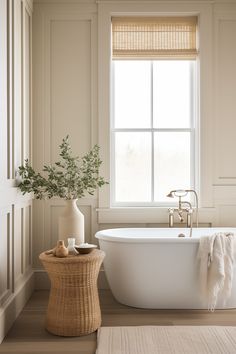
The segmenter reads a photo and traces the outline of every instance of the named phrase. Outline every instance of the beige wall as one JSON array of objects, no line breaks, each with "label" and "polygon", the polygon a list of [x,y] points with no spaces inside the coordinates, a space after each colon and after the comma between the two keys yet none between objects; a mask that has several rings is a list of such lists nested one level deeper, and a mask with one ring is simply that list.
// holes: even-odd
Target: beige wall
[{"label": "beige wall", "polygon": [[1,125],[0,132],[0,258],[0,342],[26,302],[33,288],[32,255],[32,201],[30,196],[23,197],[16,188],[18,166],[27,158],[31,159],[31,60],[31,35],[32,2],[24,0],[0,0],[0,114]]},{"label": "beige wall", "polygon": [[[76,1],[75,2],[36,0],[34,4],[33,25],[33,75],[34,103],[33,107],[34,129],[33,135],[34,149],[34,166],[40,170],[44,163],[53,162],[58,154],[58,144],[68,132],[71,138],[73,148],[76,153],[82,154],[89,149],[97,142],[102,146],[102,157],[106,160],[108,156],[103,139],[107,139],[103,116],[108,116],[107,112],[101,110],[101,103],[107,92],[101,81],[103,74],[100,61],[106,50],[102,35],[104,14],[113,1]],[[203,24],[201,26],[205,59],[202,66],[201,83],[202,100],[206,102],[201,107],[201,145],[200,149],[201,163],[201,178],[200,195],[202,202],[200,213],[200,222],[205,225],[236,226],[236,165],[235,161],[236,101],[236,3],[205,1],[183,3],[176,0],[174,5],[180,9],[188,5],[188,11],[195,13],[202,13]],[[134,211],[130,214],[122,210],[114,215],[109,211],[100,214],[99,219],[97,213],[98,201],[97,197],[80,199],[79,203],[86,219],[86,242],[95,242],[94,233],[99,229],[111,227],[134,226],[160,226],[167,223],[166,211],[148,211],[138,213]],[[53,246],[57,239],[57,218],[63,207],[63,200],[34,201],[33,260],[34,267],[40,272],[40,266],[37,255],[42,251]],[[173,2],[158,2],[151,2],[151,6],[160,7],[160,11],[173,9]],[[128,6],[130,11],[147,8],[145,2],[130,1]],[[117,12],[124,2],[114,1]]]}]

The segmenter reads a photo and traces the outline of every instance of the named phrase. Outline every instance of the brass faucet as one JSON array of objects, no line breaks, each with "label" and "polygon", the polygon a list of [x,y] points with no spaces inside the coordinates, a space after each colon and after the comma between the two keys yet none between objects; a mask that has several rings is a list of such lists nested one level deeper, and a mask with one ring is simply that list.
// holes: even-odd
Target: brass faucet
[{"label": "brass faucet", "polygon": [[[169,227],[173,227],[174,225],[174,214],[176,213],[181,223],[185,222],[184,221],[184,213],[186,213],[186,226],[192,230],[193,222],[193,216],[194,210],[191,203],[187,201],[182,200],[183,196],[184,197],[190,193],[194,193],[196,202],[195,212],[196,214],[196,227],[198,227],[198,196],[195,190],[188,189],[190,190],[173,190],[168,193],[167,197],[171,197],[172,198],[177,197],[179,198],[178,203],[178,208],[170,208],[168,209],[169,221]],[[191,231],[190,234],[190,238],[192,234],[192,232]]]}]

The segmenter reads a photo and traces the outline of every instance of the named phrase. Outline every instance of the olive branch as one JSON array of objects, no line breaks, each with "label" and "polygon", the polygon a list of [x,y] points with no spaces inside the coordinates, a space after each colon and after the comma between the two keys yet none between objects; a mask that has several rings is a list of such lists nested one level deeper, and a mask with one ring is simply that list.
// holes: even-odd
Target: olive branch
[{"label": "olive branch", "polygon": [[77,156],[73,158],[68,134],[62,141],[60,148],[60,161],[56,162],[52,165],[44,165],[43,170],[45,177],[41,174],[35,171],[30,165],[28,159],[25,160],[25,164],[19,167],[19,174],[21,178],[21,181],[18,186],[22,193],[24,194],[33,192],[36,199],[43,199],[55,197],[59,197],[65,199],[78,199],[85,196],[86,192],[93,196],[96,189],[108,183],[99,174],[99,169],[102,162],[99,156],[99,146],[95,145],[92,150],[87,153],[82,157]]}]

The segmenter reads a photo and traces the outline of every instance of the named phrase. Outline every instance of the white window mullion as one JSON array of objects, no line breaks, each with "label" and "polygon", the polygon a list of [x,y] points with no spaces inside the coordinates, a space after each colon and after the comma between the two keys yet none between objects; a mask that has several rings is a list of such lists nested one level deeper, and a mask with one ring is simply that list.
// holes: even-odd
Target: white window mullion
[{"label": "white window mullion", "polygon": [[115,129],[111,129],[111,131],[120,132],[152,132],[150,131],[157,132],[190,132],[194,129],[190,128],[113,128]]},{"label": "white window mullion", "polygon": [[154,132],[153,127],[154,129],[153,116],[153,62],[152,60],[150,64],[151,76],[151,91],[150,98],[151,110],[150,108],[151,116],[151,201],[153,204],[154,200]]},{"label": "white window mullion", "polygon": [[[191,109],[190,116],[191,140],[190,139],[191,144],[191,159],[190,163],[191,165],[191,170],[190,168],[191,174],[190,179],[191,181],[191,185],[194,186],[194,189],[198,189],[196,185],[198,179],[196,176],[197,171],[198,173],[198,169],[196,163],[198,160],[196,148],[196,141],[197,119],[197,104],[196,99],[197,101],[196,73],[196,64],[195,66],[193,61],[190,66],[190,87],[191,91],[190,96],[191,106],[190,104]],[[191,203],[195,203],[195,199],[191,201],[193,202]]]},{"label": "white window mullion", "polygon": [[115,64],[112,60],[111,65],[111,81],[113,84],[110,85],[111,89],[111,95],[110,116],[110,146],[110,183],[111,187],[110,192],[110,205],[112,205],[115,201],[115,194],[116,176],[115,155],[115,87],[114,82],[115,78]]},{"label": "white window mullion", "polygon": [[113,205],[115,201],[115,195],[116,177],[116,173],[115,154],[115,133],[114,129],[111,133],[110,146],[110,173],[111,179],[110,186],[111,184],[110,195],[110,204]]}]

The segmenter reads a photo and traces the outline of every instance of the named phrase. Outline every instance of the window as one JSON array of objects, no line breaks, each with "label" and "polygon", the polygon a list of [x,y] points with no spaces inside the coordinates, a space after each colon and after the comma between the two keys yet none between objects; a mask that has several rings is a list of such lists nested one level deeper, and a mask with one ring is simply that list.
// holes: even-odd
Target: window
[{"label": "window", "polygon": [[197,99],[196,18],[159,18],[124,19],[116,18],[112,20],[113,28],[112,92],[111,137],[111,206],[145,206],[164,205],[168,203],[167,193],[173,189],[188,189],[195,188],[195,149],[196,135]]}]

